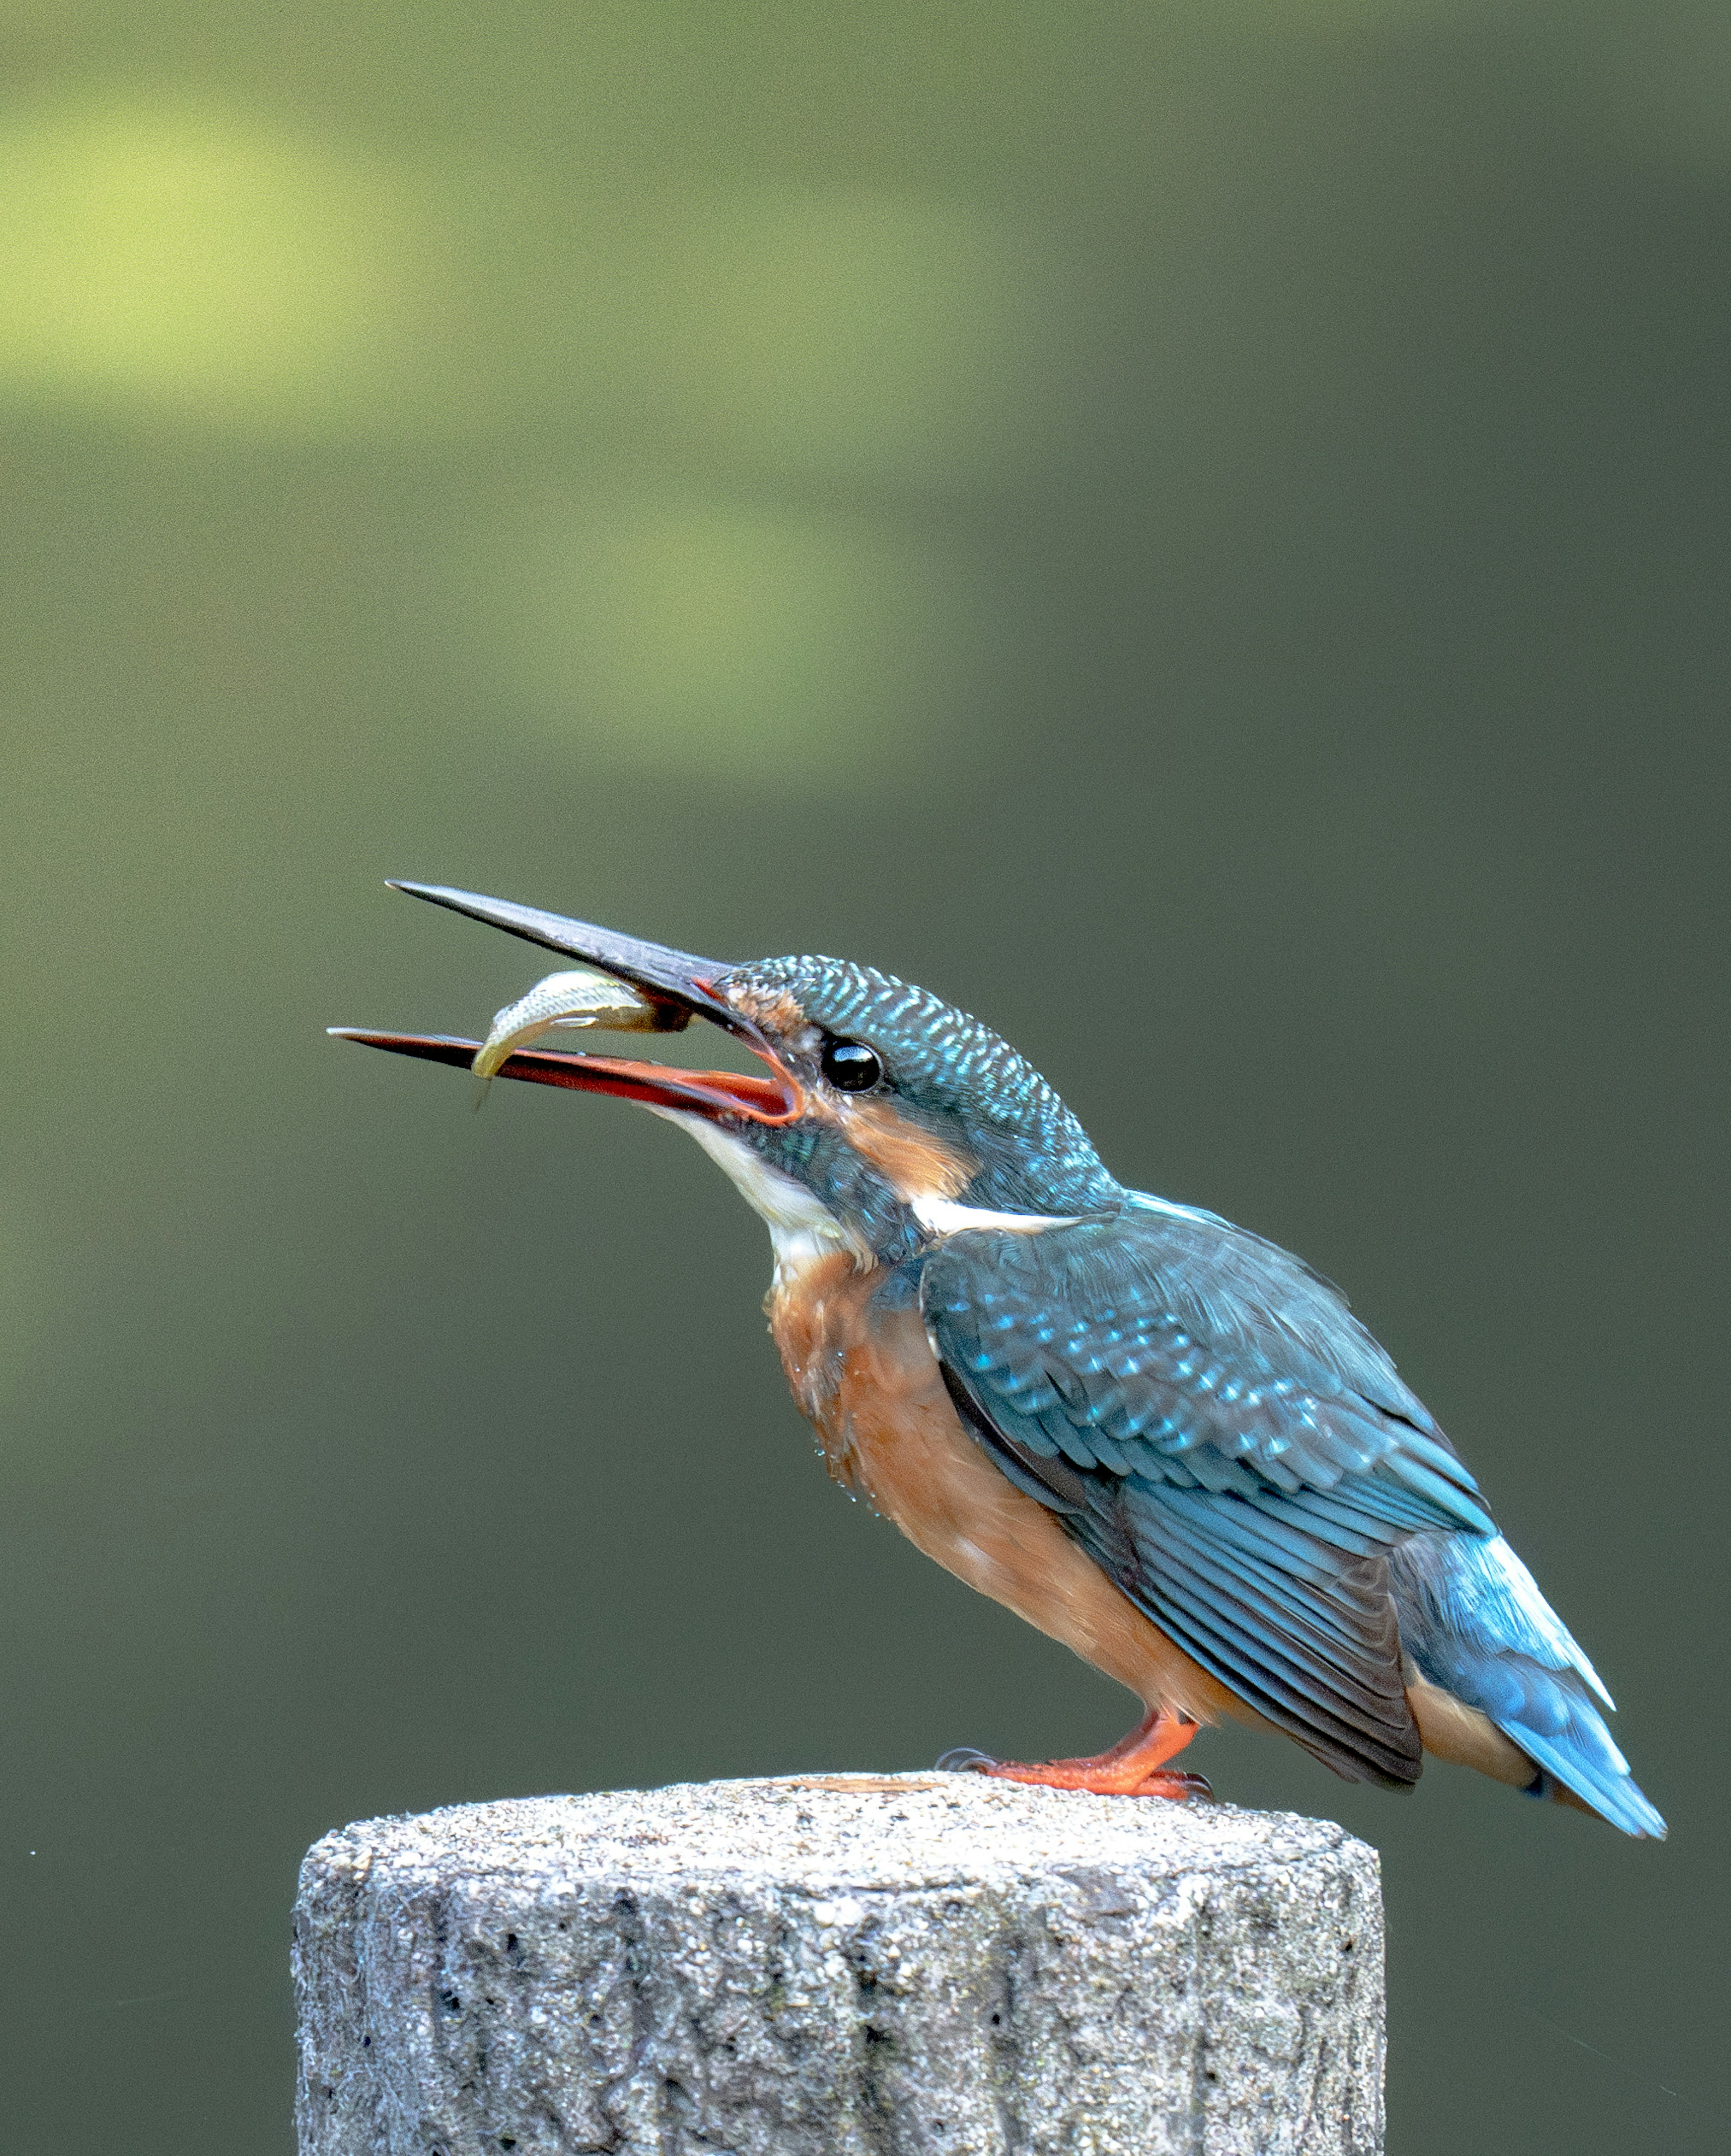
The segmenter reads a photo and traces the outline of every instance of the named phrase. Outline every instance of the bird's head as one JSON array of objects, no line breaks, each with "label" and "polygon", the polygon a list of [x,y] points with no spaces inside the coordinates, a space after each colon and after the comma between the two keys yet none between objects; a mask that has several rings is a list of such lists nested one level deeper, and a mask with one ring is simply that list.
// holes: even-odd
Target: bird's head
[{"label": "bird's head", "polygon": [[[584,972],[553,976],[500,1014],[489,1042],[342,1029],[343,1038],[496,1075],[631,1098],[685,1127],[716,1158],[769,1224],[783,1260],[827,1245],[849,1248],[860,1265],[898,1261],[980,1213],[1017,1219],[1086,1214],[1109,1208],[1118,1194],[1080,1124],[1046,1081],[996,1034],[930,993],[858,963],[816,956],[715,963],[545,912],[442,887],[395,886],[578,959]],[[763,1060],[767,1075],[532,1049],[526,1044],[560,1029],[586,1024],[637,1032],[679,1030],[696,1018],[721,1026]],[[610,995],[595,978],[623,985]]]}]

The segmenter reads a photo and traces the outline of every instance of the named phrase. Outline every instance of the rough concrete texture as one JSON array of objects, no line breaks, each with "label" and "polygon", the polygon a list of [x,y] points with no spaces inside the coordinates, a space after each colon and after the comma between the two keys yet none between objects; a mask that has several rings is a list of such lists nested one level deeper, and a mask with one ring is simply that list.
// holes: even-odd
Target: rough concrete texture
[{"label": "rough concrete texture", "polygon": [[354,1825],[318,1842],[306,1859],[296,1912],[301,2156],[1042,2156],[1061,2151],[1097,2156],[1368,2156],[1382,2147],[1383,1946],[1377,1857],[1334,1825],[1205,1804],[1097,1798],[938,1774],[813,1777],[496,1803]]}]

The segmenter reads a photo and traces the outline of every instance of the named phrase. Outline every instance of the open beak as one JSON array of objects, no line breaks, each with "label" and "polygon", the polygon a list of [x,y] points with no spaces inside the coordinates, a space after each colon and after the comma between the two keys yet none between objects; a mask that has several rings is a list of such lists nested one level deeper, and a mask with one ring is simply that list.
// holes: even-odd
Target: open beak
[{"label": "open beak", "polygon": [[[674,1111],[773,1123],[790,1122],[801,1111],[800,1091],[760,1029],[729,1004],[717,986],[727,966],[536,909],[448,888],[393,881],[391,887],[462,913],[581,961],[585,968],[625,984],[627,991],[609,1009],[600,997],[545,1000],[549,1014],[533,1024],[538,990],[501,1014],[488,1044],[445,1035],[415,1035],[344,1028],[330,1029],[334,1036],[491,1075],[617,1096]],[[687,1070],[619,1058],[514,1047],[514,1040],[544,1033],[551,1025],[598,1023],[634,1031],[673,1031],[684,1028],[693,1017],[702,1017],[736,1034],[769,1065],[773,1076]]]}]

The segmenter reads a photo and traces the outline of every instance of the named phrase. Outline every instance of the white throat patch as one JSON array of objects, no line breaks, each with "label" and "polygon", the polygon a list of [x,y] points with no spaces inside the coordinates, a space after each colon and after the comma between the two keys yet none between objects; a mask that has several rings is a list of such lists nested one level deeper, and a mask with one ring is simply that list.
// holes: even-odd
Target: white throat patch
[{"label": "white throat patch", "polygon": [[845,1251],[862,1270],[873,1262],[871,1250],[802,1184],[766,1163],[748,1144],[700,1114],[656,1107],[651,1111],[686,1129],[717,1163],[769,1228],[774,1255],[776,1282],[780,1285],[824,1259]]}]

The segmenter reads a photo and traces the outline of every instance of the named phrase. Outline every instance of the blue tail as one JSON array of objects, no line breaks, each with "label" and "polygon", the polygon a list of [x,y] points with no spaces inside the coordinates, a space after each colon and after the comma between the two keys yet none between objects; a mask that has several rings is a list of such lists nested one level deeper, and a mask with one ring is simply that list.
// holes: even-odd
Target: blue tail
[{"label": "blue tail", "polygon": [[1485,1715],[1534,1762],[1537,1775],[1528,1794],[1544,1797],[1554,1780],[1628,1835],[1662,1839],[1666,1823],[1635,1783],[1593,1700],[1614,1707],[1591,1664],[1544,1599],[1525,1566],[1502,1537],[1427,1532],[1414,1537],[1390,1556],[1390,1587],[1399,1617],[1403,1646],[1425,1679]]}]

